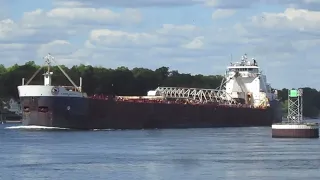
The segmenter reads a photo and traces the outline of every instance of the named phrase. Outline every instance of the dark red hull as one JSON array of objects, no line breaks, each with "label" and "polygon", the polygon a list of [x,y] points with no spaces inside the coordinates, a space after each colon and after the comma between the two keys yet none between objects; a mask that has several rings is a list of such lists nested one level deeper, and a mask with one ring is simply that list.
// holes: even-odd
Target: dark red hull
[{"label": "dark red hull", "polygon": [[162,128],[196,128],[219,127],[238,127],[261,126],[270,126],[274,123],[281,122],[281,107],[279,102],[275,101],[271,103],[271,107],[267,109],[260,109],[205,105],[176,104],[154,103],[143,103],[106,100],[83,98],[55,97],[21,97],[21,103],[24,109],[22,121],[24,125],[36,125],[78,129],[139,129]]}]

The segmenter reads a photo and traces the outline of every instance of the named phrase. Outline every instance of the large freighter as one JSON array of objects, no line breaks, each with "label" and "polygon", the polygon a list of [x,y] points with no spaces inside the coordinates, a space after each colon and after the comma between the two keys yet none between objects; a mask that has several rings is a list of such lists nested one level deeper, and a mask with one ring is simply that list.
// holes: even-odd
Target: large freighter
[{"label": "large freighter", "polygon": [[149,91],[147,95],[142,97],[134,96],[89,96],[84,92],[82,92],[82,81],[80,77],[80,86],[77,86],[63,70],[62,68],[58,67],[74,86],[51,86],[51,79],[53,72],[50,71],[50,64],[56,60],[49,54],[46,58],[46,62],[48,69],[44,76],[44,85],[27,85],[40,70],[38,70],[30,80],[25,84],[18,86],[19,95],[23,112],[23,117],[22,121],[23,125],[30,125],[45,126],[78,129],[137,129],[160,128],[195,128],[218,127],[237,127],[260,126],[271,126],[272,123],[280,122],[282,118],[281,104],[277,99],[277,91],[272,92],[270,84],[267,83],[266,76],[261,73],[256,60],[249,62],[245,54],[240,63],[233,63],[228,67],[223,81],[219,90],[213,89],[184,88],[180,87],[159,87],[155,90]]}]

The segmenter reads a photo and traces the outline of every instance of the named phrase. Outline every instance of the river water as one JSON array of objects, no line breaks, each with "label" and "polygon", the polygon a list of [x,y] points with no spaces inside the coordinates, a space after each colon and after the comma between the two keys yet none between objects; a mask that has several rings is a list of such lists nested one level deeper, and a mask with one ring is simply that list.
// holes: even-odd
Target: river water
[{"label": "river water", "polygon": [[219,179],[228,180],[246,180],[305,179],[320,179],[320,139],[271,139],[271,127],[253,128],[225,128],[203,129],[155,130],[138,130],[134,131],[124,130],[78,131],[25,128],[15,124],[0,125],[0,180],[14,179],[21,180],[52,179],[81,180],[95,179],[136,180],[215,180]]}]

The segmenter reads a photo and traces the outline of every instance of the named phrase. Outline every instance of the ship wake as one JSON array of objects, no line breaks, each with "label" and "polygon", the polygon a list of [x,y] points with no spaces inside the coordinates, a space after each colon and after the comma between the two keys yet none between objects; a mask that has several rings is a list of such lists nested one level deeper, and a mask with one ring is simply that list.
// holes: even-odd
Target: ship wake
[{"label": "ship wake", "polygon": [[68,128],[63,128],[55,127],[39,126],[33,125],[30,125],[26,126],[15,126],[5,127],[5,129],[14,129],[29,130],[71,130]]},{"label": "ship wake", "polygon": [[116,129],[91,129],[91,131],[114,131],[118,129]]},{"label": "ship wake", "polygon": [[[68,130],[72,131],[70,130],[76,131],[76,129],[65,128],[53,127],[44,126],[30,125],[25,126],[21,125],[23,126],[15,126],[5,127],[5,129],[11,129],[28,130],[42,130],[46,131],[45,130],[49,131],[60,130],[60,131],[63,130]],[[91,131],[112,131],[116,129],[114,129],[91,129]]]}]

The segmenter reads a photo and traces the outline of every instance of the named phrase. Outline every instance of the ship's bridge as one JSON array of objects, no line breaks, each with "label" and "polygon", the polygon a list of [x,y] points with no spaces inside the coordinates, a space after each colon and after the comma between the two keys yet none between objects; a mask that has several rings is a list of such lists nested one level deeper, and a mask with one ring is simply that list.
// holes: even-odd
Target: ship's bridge
[{"label": "ship's bridge", "polygon": [[232,98],[237,99],[245,99],[246,103],[251,104],[255,106],[260,106],[264,103],[269,101],[275,99],[275,95],[271,91],[271,86],[267,82],[266,76],[261,72],[257,62],[253,57],[252,60],[248,60],[246,53],[241,59],[241,61],[232,63],[227,67],[226,74],[226,80],[225,84],[226,92],[231,95]]},{"label": "ship's bridge", "polygon": [[257,77],[259,74],[259,68],[257,63],[255,59],[253,58],[252,57],[252,61],[248,61],[246,55],[242,56],[242,61],[240,62],[231,63],[230,66],[227,67],[226,76],[229,77],[233,77],[238,73],[243,77]]}]

